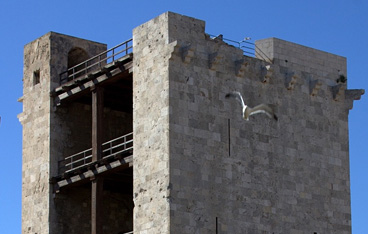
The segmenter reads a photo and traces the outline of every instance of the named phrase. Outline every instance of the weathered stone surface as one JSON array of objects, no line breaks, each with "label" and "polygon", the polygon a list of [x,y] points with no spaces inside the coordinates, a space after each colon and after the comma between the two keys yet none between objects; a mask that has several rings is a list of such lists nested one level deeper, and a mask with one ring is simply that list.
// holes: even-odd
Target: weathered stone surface
[{"label": "weathered stone surface", "polygon": [[[50,92],[59,85],[59,73],[67,69],[68,65],[68,52],[75,48],[83,49],[91,57],[106,50],[106,45],[56,33],[51,32],[26,45],[24,49],[24,74],[23,81],[24,85],[23,92],[23,112],[18,116],[23,126],[23,170],[22,197],[22,233],[88,233],[90,229],[90,191],[88,194],[83,188],[61,195],[54,196],[53,186],[48,182],[52,176],[58,175],[58,162],[65,157],[91,147],[91,106],[86,104],[74,103],[64,107],[55,108]],[[123,230],[128,231],[132,229],[132,207],[127,208],[127,203],[121,202],[117,204],[116,199],[131,201],[131,195],[128,199],[115,194],[105,192],[106,212],[106,222],[105,229],[112,233]],[[132,131],[132,115],[111,110],[105,109],[104,115],[107,123],[105,127],[110,130],[104,135],[104,140],[108,140]],[[34,76],[35,71],[39,73],[39,79],[35,83]]]},{"label": "weathered stone surface", "polygon": [[[167,12],[133,30],[134,55],[133,62],[133,116],[109,110],[104,112],[109,124],[106,139],[112,138],[132,129],[134,134],[133,187],[134,213],[131,218],[131,197],[105,191],[106,220],[105,232],[113,233],[123,226],[130,228],[134,219],[134,233],[215,233],[216,225],[221,233],[351,233],[349,162],[348,114],[353,102],[363,94],[363,90],[346,90],[347,84],[341,84],[337,93],[332,90],[340,73],[346,74],[346,58],[274,38],[256,41],[258,58],[244,56],[242,51],[218,39],[211,39],[205,32],[205,22],[175,13]],[[54,33],[50,33],[25,46],[23,113],[18,116],[23,125],[23,196],[22,233],[88,233],[90,229],[90,189],[72,190],[54,197],[49,182],[50,177],[57,174],[57,161],[66,155],[89,147],[90,141],[91,110],[89,105],[75,103],[55,110],[49,92],[58,85],[58,74],[67,67],[67,53],[74,47],[81,47],[92,55],[106,49],[104,45]],[[224,97],[230,91],[241,91],[246,103],[252,106],[262,103],[270,103],[279,117],[277,122],[262,115],[251,116],[250,121],[243,121],[239,104]],[[80,225],[71,215],[77,216],[84,224]],[[39,72],[39,80],[32,77]],[[116,218],[125,217],[123,222]],[[266,58],[260,56],[259,49]]]},{"label": "weathered stone surface", "polygon": [[[338,69],[346,73],[346,59],[341,57],[274,38],[263,40],[256,43],[274,63],[244,56],[242,51],[217,40],[212,40],[205,34],[203,21],[168,12],[134,29],[134,122],[135,150],[134,157],[135,233],[214,233],[217,219],[220,233],[351,233],[351,222],[348,143],[348,110],[350,106],[344,101],[344,93],[340,91],[338,100],[333,96],[330,87],[335,82]],[[262,103],[272,103],[279,118],[278,122],[259,116],[252,116],[249,122],[242,121],[239,104],[225,99],[225,93],[235,90],[242,92],[247,103],[252,106]],[[185,61],[177,47],[189,45],[193,53],[189,62]],[[316,85],[311,85],[311,78],[319,81],[318,90],[314,91]],[[247,65],[247,69],[239,71],[239,61]],[[268,82],[262,82],[265,76]]]}]

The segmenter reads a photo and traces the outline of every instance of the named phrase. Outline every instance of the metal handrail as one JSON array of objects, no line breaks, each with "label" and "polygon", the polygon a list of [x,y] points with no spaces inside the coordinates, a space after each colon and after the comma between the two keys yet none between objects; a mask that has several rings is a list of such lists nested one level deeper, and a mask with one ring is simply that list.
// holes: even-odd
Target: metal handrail
[{"label": "metal handrail", "polygon": [[241,41],[237,41],[229,39],[223,38],[222,35],[217,36],[209,34],[209,35],[212,39],[216,39],[217,38],[220,40],[224,41],[229,42],[229,44],[237,47],[243,50],[243,53],[246,55],[254,57],[259,57],[263,60],[272,63],[272,61],[260,48],[256,46],[256,44],[249,41],[247,40],[251,38],[247,38]]},{"label": "metal handrail", "polygon": [[[116,138],[106,142],[102,144],[103,159],[109,158],[119,154],[133,150],[133,134],[132,132],[125,135]],[[80,152],[67,157],[59,162],[59,167],[59,171],[70,172],[89,165],[92,163],[92,148],[88,149]]]},{"label": "metal handrail", "polygon": [[123,42],[112,48],[103,52],[84,61],[70,68],[63,72],[59,74],[60,80],[60,84],[62,84],[81,76],[81,75],[85,75],[99,68],[101,69],[104,65],[111,63],[124,56],[132,52],[133,47],[132,43],[132,39],[126,40],[128,41]]},{"label": "metal handrail", "polygon": [[[254,58],[255,56],[255,44],[246,40],[240,41],[236,41],[231,39],[223,38],[223,36],[221,35],[217,36],[209,34],[208,35],[213,39],[218,39],[226,42],[230,42],[228,44],[232,45],[239,48],[243,50],[244,54],[253,56]],[[246,46],[243,46],[243,44],[246,44]]]}]

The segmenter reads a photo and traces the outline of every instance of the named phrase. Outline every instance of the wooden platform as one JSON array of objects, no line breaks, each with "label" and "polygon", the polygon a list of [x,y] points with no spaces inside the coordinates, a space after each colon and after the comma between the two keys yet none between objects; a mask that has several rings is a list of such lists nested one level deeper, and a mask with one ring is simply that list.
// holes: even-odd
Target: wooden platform
[{"label": "wooden platform", "polygon": [[117,60],[112,63],[106,65],[100,69],[94,71],[63,84],[52,91],[50,95],[55,98],[55,105],[59,106],[63,103],[77,98],[89,92],[94,87],[98,85],[102,86],[111,83],[115,82],[120,79],[129,79],[133,71],[133,54],[131,53]]},{"label": "wooden platform", "polygon": [[97,162],[83,171],[79,171],[79,173],[71,174],[68,176],[62,175],[64,176],[59,176],[51,178],[50,183],[54,185],[54,192],[59,194],[61,188],[72,185],[75,186],[88,182],[92,180],[97,176],[102,175],[106,173],[112,173],[117,170],[123,170],[129,168],[133,166],[133,154],[124,158],[114,160],[110,162]]}]

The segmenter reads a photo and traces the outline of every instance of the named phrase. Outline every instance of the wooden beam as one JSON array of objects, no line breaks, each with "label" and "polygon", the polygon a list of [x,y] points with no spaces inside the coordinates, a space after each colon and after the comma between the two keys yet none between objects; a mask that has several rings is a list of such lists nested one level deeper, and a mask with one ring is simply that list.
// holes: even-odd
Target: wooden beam
[{"label": "wooden beam", "polygon": [[109,172],[122,171],[127,169],[133,167],[133,157],[131,154],[130,156],[114,161],[106,165],[99,166],[95,169],[89,169],[86,171],[78,175],[74,175],[67,179],[65,178],[59,178],[53,177],[50,182],[50,183],[54,184],[54,190],[57,194],[62,189],[71,186],[78,186],[82,184],[88,183],[90,181],[96,176],[101,174],[104,175]]},{"label": "wooden beam", "polygon": [[122,71],[118,68],[111,72],[112,76],[113,77],[110,77],[105,74],[102,75],[81,85],[77,86],[73,86],[70,91],[64,91],[60,88],[55,89],[55,94],[53,95],[56,95],[57,99],[55,100],[56,104],[61,104],[62,102],[66,102],[67,100],[71,100],[80,96],[84,95],[89,92],[92,87],[96,85],[104,85],[114,83],[117,81],[122,80],[126,80],[128,81],[132,79],[132,75],[127,71]]},{"label": "wooden beam", "polygon": [[102,154],[103,132],[103,110],[104,106],[103,95],[103,88],[102,88],[98,86],[93,86],[92,91],[92,162],[102,159]]},{"label": "wooden beam", "polygon": [[[92,162],[102,159],[102,154],[103,132],[102,134],[103,126],[103,110],[104,106],[103,101],[103,89],[98,86],[93,86],[92,89]],[[103,214],[103,198],[103,178],[97,177],[92,180],[91,209],[91,224],[92,228],[91,233],[94,234],[102,234],[103,230],[102,226],[103,224],[102,220]]]},{"label": "wooden beam", "polygon": [[103,232],[103,182],[103,178],[101,177],[97,177],[92,181],[91,208],[91,233],[94,234],[102,234]]}]

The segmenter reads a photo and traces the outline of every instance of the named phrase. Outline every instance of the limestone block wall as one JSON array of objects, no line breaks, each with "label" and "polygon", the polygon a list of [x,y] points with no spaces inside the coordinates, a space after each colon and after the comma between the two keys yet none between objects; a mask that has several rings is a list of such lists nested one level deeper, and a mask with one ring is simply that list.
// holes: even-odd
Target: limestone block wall
[{"label": "limestone block wall", "polygon": [[134,233],[169,233],[169,191],[170,187],[169,180],[169,85],[169,79],[168,60],[174,48],[169,42],[167,15],[161,15],[161,16],[138,27],[133,30],[133,46],[134,50],[133,67],[133,126],[134,142],[133,173],[133,188],[134,192],[133,197],[135,205],[134,212]]},{"label": "limestone block wall", "polygon": [[49,183],[50,177],[57,175],[57,162],[60,157],[61,149],[65,147],[63,135],[68,133],[68,129],[63,128],[63,122],[55,112],[55,108],[50,95],[50,91],[59,85],[59,73],[67,68],[68,53],[72,48],[77,47],[84,49],[91,56],[106,50],[106,45],[92,42],[51,32],[28,44],[24,48],[23,97],[19,98],[23,103],[23,111],[18,117],[23,126],[23,152],[22,185],[22,233],[58,233],[56,216],[52,196],[52,189]]},{"label": "limestone block wall", "polygon": [[50,123],[50,108],[51,104],[49,94],[49,84],[50,70],[49,61],[51,56],[49,34],[47,34],[42,37],[28,44],[24,48],[23,96],[21,99],[23,102],[23,112],[18,116],[23,126],[23,145],[22,184],[22,233],[49,233],[48,223],[49,219],[49,195],[50,191],[48,182],[50,173],[49,168],[49,154],[50,150],[49,145]]},{"label": "limestone block wall", "polygon": [[[138,233],[215,233],[217,228],[220,233],[351,233],[350,191],[348,141],[348,111],[353,100],[344,96],[346,86],[342,86],[343,94],[336,99],[329,74],[332,68],[328,66],[318,74],[313,71],[314,62],[308,60],[294,66],[271,64],[259,59],[243,56],[243,52],[218,40],[212,40],[205,34],[203,21],[168,12],[136,28],[133,33],[134,45],[134,182],[134,231]],[[262,103],[271,103],[280,120],[275,121],[264,116],[252,116],[248,122],[242,119],[240,105],[233,100],[225,99],[226,93],[234,90],[242,92],[246,103],[252,106]],[[345,71],[346,65],[337,63],[336,68]]]},{"label": "limestone block wall", "polygon": [[[89,115],[90,109],[85,106],[80,108],[80,113],[74,107],[60,108],[56,108],[52,102],[50,107],[53,110],[50,115],[51,128],[50,129],[50,157],[51,176],[57,176],[58,170],[58,161],[64,158],[69,149],[75,153],[81,148],[86,149],[90,147],[84,148],[89,142],[83,139],[80,146],[73,147],[77,144],[74,140],[78,138],[87,139],[87,136],[82,134],[88,134],[88,129],[91,125],[91,115]],[[49,62],[51,67],[49,92],[55,88],[60,86],[60,79],[59,74],[68,69],[68,54],[72,49],[79,48],[87,53],[88,57],[92,57],[107,50],[106,44],[104,44],[61,34],[53,32],[51,32],[50,35],[52,55]],[[85,128],[78,133],[78,128]],[[77,135],[81,133],[81,137]]]}]

